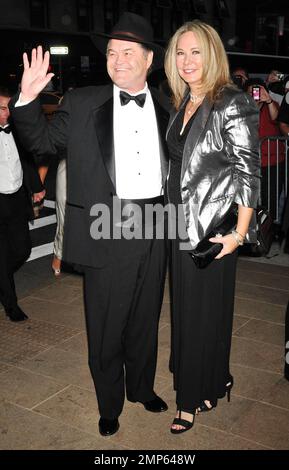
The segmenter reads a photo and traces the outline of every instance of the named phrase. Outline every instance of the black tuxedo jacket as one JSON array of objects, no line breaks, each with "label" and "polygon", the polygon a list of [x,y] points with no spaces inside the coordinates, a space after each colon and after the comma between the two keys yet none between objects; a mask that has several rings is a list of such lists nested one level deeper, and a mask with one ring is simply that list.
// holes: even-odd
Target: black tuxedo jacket
[{"label": "black tuxedo jacket", "polygon": [[[61,149],[67,148],[67,199],[65,221],[63,258],[68,262],[87,266],[100,267],[107,263],[113,252],[113,240],[94,240],[90,234],[90,227],[95,218],[90,215],[91,207],[95,204],[104,204],[112,209],[113,197],[116,193],[115,184],[115,169],[113,127],[113,89],[112,85],[96,87],[90,87],[74,90],[66,93],[61,105],[51,120],[47,122],[44,116],[38,99],[25,106],[15,108],[14,105],[18,98],[17,95],[11,102],[10,107],[14,122],[24,147],[35,154],[56,154]],[[169,118],[169,109],[160,97],[156,90],[151,90],[158,125],[163,185],[165,186],[168,167],[168,154],[165,139],[165,134]]]}]

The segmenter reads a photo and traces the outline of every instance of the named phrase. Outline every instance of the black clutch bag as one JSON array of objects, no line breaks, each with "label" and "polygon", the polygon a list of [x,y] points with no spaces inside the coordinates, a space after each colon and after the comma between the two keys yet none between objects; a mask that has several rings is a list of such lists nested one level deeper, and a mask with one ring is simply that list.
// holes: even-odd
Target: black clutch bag
[{"label": "black clutch bag", "polygon": [[198,268],[204,268],[208,266],[220,252],[224,246],[220,243],[214,243],[209,241],[209,239],[219,235],[223,236],[227,234],[233,230],[236,226],[237,222],[237,211],[234,207],[234,210],[231,210],[222,222],[216,227],[202,240],[199,243],[194,250],[190,251],[190,255]]}]

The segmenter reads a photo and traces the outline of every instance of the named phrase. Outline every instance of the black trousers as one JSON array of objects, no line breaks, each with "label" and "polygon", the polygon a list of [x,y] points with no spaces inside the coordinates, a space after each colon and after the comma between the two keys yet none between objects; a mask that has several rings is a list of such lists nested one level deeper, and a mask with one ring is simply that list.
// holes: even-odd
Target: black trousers
[{"label": "black trousers", "polygon": [[25,261],[28,258],[31,251],[31,243],[28,224],[27,213],[27,200],[23,186],[16,193],[10,194],[0,194],[0,300],[5,309],[15,308],[17,304],[17,299],[14,281],[14,273]]},{"label": "black trousers", "polygon": [[84,275],[84,286],[85,306],[89,353],[89,364],[95,387],[98,401],[100,415],[104,418],[111,419],[117,418],[121,413],[123,406],[126,390],[128,400],[133,402],[138,401],[142,402],[151,400],[156,397],[153,389],[157,357],[157,345],[158,325],[163,295],[166,265],[166,246],[164,240],[113,240],[114,255],[112,261],[106,266],[99,269],[86,267]]},{"label": "black trousers", "polygon": [[178,240],[172,240],[172,247],[171,273],[172,283],[172,350],[171,365],[174,375],[174,387],[176,391],[176,399],[177,409],[193,413],[203,400],[209,400],[215,407],[219,398],[224,397],[226,392],[226,384],[232,380],[229,366],[232,332],[236,265],[237,261],[237,251],[218,260],[214,260],[210,265],[203,269],[197,268],[188,252],[180,250]]}]

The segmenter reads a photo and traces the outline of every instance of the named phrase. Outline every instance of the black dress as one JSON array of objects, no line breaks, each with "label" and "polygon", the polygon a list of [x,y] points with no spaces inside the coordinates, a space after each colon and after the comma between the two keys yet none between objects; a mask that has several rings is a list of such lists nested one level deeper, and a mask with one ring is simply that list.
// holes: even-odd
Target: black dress
[{"label": "black dress", "polygon": [[[213,406],[217,405],[218,398],[224,397],[226,392],[226,384],[233,381],[229,368],[229,360],[231,343],[234,300],[235,276],[237,256],[236,252],[219,260],[215,260],[206,269],[197,269],[188,251],[180,250],[179,245],[180,239],[172,240],[171,260],[172,300],[172,345],[171,366],[174,376],[174,387],[177,393],[176,398],[177,408],[191,413],[205,400],[209,400]],[[181,136],[180,133],[183,125],[184,109],[178,115],[171,127],[168,136],[168,144],[170,156],[170,173],[168,181],[168,195],[170,203],[177,205],[181,203],[180,182],[183,150],[194,116],[190,119]]]}]

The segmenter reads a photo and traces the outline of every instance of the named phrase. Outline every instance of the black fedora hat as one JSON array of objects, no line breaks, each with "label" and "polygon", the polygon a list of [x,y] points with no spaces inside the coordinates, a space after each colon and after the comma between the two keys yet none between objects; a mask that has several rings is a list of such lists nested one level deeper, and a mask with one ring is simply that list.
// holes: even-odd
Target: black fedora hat
[{"label": "black fedora hat", "polygon": [[151,26],[145,18],[132,12],[124,12],[109,34],[100,32],[92,34],[91,38],[97,48],[102,53],[106,55],[108,39],[117,39],[127,41],[135,42],[143,45],[154,52],[153,67],[156,68],[161,68],[163,64],[164,54],[164,49],[153,41],[153,30]]}]

